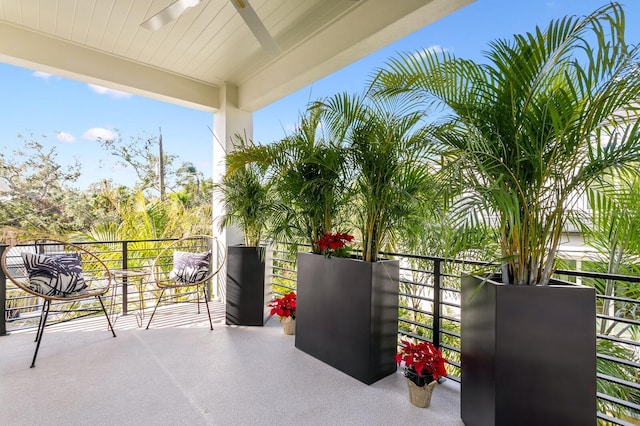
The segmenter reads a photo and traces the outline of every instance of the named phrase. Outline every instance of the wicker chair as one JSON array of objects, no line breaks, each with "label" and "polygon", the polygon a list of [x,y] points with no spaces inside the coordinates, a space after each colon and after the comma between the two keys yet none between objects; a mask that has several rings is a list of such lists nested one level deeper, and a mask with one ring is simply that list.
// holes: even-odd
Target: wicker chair
[{"label": "wicker chair", "polygon": [[[213,324],[206,291],[208,282],[222,270],[226,260],[226,249],[220,240],[214,237],[203,235],[198,235],[180,238],[161,250],[152,265],[153,282],[161,291],[146,328],[148,330],[150,325],[166,291],[191,287],[195,287],[197,298],[198,315],[200,313],[200,289],[201,287],[208,315],[211,330],[213,330]],[[181,294],[173,294],[174,299]]]},{"label": "wicker chair", "polygon": [[100,307],[82,308],[81,312],[92,311],[103,311],[107,320],[109,329],[115,338],[116,335],[104,305],[103,296],[110,288],[112,276],[108,268],[96,255],[77,245],[64,241],[48,239],[32,239],[12,243],[2,252],[1,267],[6,277],[19,288],[32,295],[42,298],[44,302],[42,308],[35,340],[36,346],[32,361],[31,368],[35,367],[35,363],[51,308],[51,305],[72,303],[72,308],[54,312],[72,313],[80,310],[74,308],[79,300],[93,298],[99,301]]}]

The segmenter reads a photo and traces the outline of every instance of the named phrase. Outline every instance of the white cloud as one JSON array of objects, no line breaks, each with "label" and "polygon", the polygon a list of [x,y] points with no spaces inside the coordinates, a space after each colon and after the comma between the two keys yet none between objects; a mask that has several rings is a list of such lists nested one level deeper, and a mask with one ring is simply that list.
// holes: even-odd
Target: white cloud
[{"label": "white cloud", "polygon": [[109,97],[117,99],[122,98],[128,98],[132,96],[131,94],[124,92],[92,84],[88,84],[89,88],[94,92],[98,94],[105,95],[109,96]]},{"label": "white cloud", "polygon": [[100,139],[105,140],[112,140],[117,138],[117,134],[110,130],[103,128],[91,128],[83,133],[83,138],[87,140],[96,140]]},{"label": "white cloud", "polygon": [[450,49],[444,48],[440,45],[432,45],[432,46],[422,49],[416,52],[413,56],[417,58],[421,58],[422,57],[426,54],[448,52],[452,51]]},{"label": "white cloud", "polygon": [[52,74],[47,73],[39,71],[36,71],[32,73],[33,78],[34,77],[41,78],[45,80],[48,80],[51,76],[52,78]]},{"label": "white cloud", "polygon": [[61,142],[68,143],[74,142],[76,138],[71,134],[69,133],[61,131],[57,133],[56,138],[57,140]]},{"label": "white cloud", "polygon": [[448,50],[444,48],[443,48],[439,45],[433,45],[425,49],[425,51],[435,52],[438,53],[443,52]]}]

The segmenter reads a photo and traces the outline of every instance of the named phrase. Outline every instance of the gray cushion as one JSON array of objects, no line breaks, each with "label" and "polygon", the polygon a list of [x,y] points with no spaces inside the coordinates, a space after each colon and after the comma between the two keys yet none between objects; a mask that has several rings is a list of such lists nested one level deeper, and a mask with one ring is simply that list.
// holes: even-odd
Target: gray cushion
[{"label": "gray cushion", "polygon": [[82,267],[79,253],[68,253],[47,255],[34,253],[21,253],[29,278],[29,288],[37,293],[49,296],[60,297],[67,297],[81,294],[86,292],[87,285],[82,275]]},{"label": "gray cushion", "polygon": [[177,282],[186,283],[197,283],[203,280],[209,273],[209,265],[211,256],[211,252],[207,252],[197,253],[174,250],[173,255],[173,270],[169,273],[169,278]]}]

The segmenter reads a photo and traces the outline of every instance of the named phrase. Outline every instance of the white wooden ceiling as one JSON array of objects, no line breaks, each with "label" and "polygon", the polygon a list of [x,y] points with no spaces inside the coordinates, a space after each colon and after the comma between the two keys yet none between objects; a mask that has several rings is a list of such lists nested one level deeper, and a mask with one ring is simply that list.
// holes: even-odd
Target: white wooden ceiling
[{"label": "white wooden ceiling", "polygon": [[219,88],[224,84],[238,86],[240,108],[250,111],[260,108],[412,32],[473,1],[463,0],[249,0],[268,31],[281,48],[281,53],[274,55],[264,50],[229,0],[205,0],[156,32],[140,27],[141,23],[175,0],[0,0],[0,61],[31,68],[104,86],[211,111],[218,107]]}]

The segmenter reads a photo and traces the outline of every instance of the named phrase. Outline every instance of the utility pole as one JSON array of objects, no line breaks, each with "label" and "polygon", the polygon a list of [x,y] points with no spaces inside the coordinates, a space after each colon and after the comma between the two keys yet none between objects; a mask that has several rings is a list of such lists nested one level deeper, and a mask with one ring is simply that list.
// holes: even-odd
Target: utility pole
[{"label": "utility pole", "polygon": [[164,158],[163,151],[162,138],[161,127],[159,127],[159,176],[160,196],[161,202],[165,202],[165,192],[164,173],[165,175],[164,166]]}]

